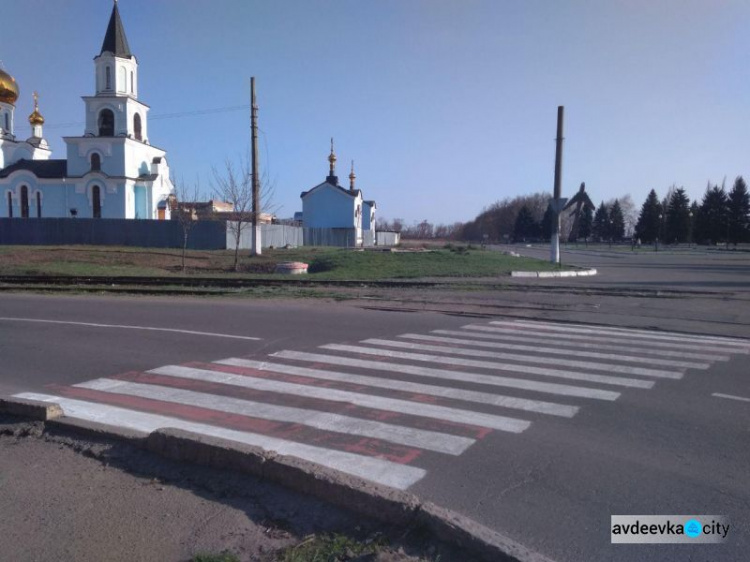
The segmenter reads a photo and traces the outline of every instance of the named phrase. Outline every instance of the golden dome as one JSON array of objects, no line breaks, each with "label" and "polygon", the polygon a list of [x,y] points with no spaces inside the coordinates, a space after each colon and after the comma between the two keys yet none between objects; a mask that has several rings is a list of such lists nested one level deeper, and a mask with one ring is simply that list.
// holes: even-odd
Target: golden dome
[{"label": "golden dome", "polygon": [[337,160],[337,158],[334,152],[334,147],[333,138],[331,138],[331,149],[330,154],[328,158],[329,162],[330,163],[332,168],[336,165],[335,164]]},{"label": "golden dome", "polygon": [[38,95],[35,91],[33,95],[34,99],[34,111],[30,114],[28,118],[29,122],[32,126],[37,125],[44,125],[44,119],[39,111],[38,104]]},{"label": "golden dome", "polygon": [[19,88],[14,78],[4,70],[0,69],[0,102],[8,103],[14,106],[19,96]]}]

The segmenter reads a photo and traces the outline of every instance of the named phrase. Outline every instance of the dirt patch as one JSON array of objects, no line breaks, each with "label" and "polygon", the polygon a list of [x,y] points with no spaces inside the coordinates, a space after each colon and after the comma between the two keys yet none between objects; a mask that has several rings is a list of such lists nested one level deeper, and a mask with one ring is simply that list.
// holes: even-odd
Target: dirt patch
[{"label": "dirt patch", "polygon": [[[11,417],[0,419],[0,538],[2,559],[46,561],[72,560],[145,561],[188,561],[201,554],[227,554],[227,560],[256,561],[353,560],[386,562],[428,560],[466,560],[457,553],[416,532],[393,529],[247,475],[175,463],[126,444],[82,439],[69,435],[45,432],[42,423],[19,423]],[[316,558],[318,552],[327,556]]]}]

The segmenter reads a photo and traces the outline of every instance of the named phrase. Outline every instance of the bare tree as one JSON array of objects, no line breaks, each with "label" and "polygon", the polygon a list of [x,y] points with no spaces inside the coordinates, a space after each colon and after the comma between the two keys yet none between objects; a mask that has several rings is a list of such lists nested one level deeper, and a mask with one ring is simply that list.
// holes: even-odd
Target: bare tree
[{"label": "bare tree", "polygon": [[[233,269],[237,272],[239,265],[239,251],[242,240],[242,235],[249,225],[251,229],[256,218],[252,211],[252,173],[247,159],[241,159],[237,165],[227,158],[221,171],[214,167],[212,171],[213,175],[212,188],[216,197],[232,206],[232,211],[227,221],[227,229],[234,236],[235,246]],[[268,179],[265,171],[260,178],[260,214],[273,212],[275,208],[273,201],[274,187]],[[259,215],[256,220],[262,219]]]},{"label": "bare tree", "polygon": [[227,229],[234,235],[235,247],[233,269],[237,272],[241,238],[246,226],[253,223],[252,207],[252,182],[251,173],[247,162],[243,160],[238,167],[227,158],[222,173],[214,166],[212,188],[217,197],[232,205],[231,217],[227,222]]},{"label": "bare tree", "polygon": [[180,224],[183,235],[183,241],[181,261],[182,272],[185,273],[186,269],[186,253],[190,232],[198,222],[196,216],[194,216],[196,204],[199,201],[201,189],[197,181],[193,184],[188,184],[183,180],[177,181],[173,179],[174,191],[174,203],[171,210],[173,218]]}]

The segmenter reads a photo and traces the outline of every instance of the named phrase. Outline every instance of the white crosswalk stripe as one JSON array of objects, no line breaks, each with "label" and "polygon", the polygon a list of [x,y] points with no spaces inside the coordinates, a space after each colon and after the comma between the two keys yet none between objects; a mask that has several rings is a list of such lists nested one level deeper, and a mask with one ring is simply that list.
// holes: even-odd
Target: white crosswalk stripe
[{"label": "white crosswalk stripe", "polygon": [[620,392],[591,388],[514,378],[408,365],[322,354],[285,350],[271,354],[272,357],[362,368],[390,372],[394,372],[453,381],[467,382],[520,389],[560,395],[611,401],[615,400],[620,396]]},{"label": "white crosswalk stripe", "polygon": [[231,358],[213,362],[217,364],[249,368],[262,371],[289,374],[318,379],[342,382],[366,386],[441,397],[451,399],[492,405],[501,407],[572,418],[578,411],[579,407],[569,405],[493,394],[486,392],[481,392],[383,378],[358,375],[325,370],[307,368],[298,366],[235,358]]},{"label": "white crosswalk stripe", "polygon": [[[633,346],[620,344],[590,343],[586,341],[568,341],[556,339],[554,345],[565,350],[592,349],[604,351],[614,351],[632,353],[636,352],[646,360],[652,356],[661,357],[673,357],[703,361],[728,361],[731,356],[713,354],[693,353],[682,350],[656,349],[651,349],[640,346]],[[432,333],[449,336],[457,336],[463,338],[479,339],[502,342],[516,342],[534,344],[541,344],[546,347],[550,345],[550,340],[546,338],[539,338],[532,335],[511,335],[519,333],[511,330],[506,333],[488,333],[480,331],[470,330],[467,325],[463,330],[433,330]]]},{"label": "white crosswalk stripe", "polygon": [[460,332],[453,332],[464,336],[464,338],[443,337],[431,335],[406,333],[399,336],[401,338],[432,342],[507,350],[522,351],[552,355],[564,355],[630,363],[637,363],[687,369],[699,369],[704,370],[710,367],[710,363],[700,363],[670,360],[647,357],[638,357],[631,355],[593,352],[576,349],[569,349],[521,345],[473,339],[464,339],[470,336]]},{"label": "white crosswalk stripe", "polygon": [[587,326],[579,324],[569,324],[551,323],[536,321],[519,320],[508,321],[491,321],[490,325],[501,325],[524,326],[546,330],[570,333],[601,334],[612,334],[628,338],[638,338],[655,339],[727,345],[745,348],[750,347],[750,342],[732,338],[656,331],[614,327],[594,326]]},{"label": "white crosswalk stripe", "polygon": [[520,326],[515,328],[495,326],[473,325],[469,325],[461,327],[468,330],[475,330],[485,332],[502,334],[531,335],[548,339],[608,343],[617,343],[621,345],[638,346],[646,348],[650,347],[655,348],[680,349],[688,351],[697,351],[713,353],[750,353],[750,350],[737,347],[718,346],[710,343],[688,342],[671,342],[651,340],[628,341],[622,337],[614,334],[605,336],[564,333],[565,332],[543,333],[530,327]]},{"label": "white crosswalk stripe", "polygon": [[[454,422],[480,426],[517,433],[527,429],[530,423],[524,420],[485,414],[430,404],[387,398],[375,395],[352,392],[245,376],[215,371],[179,366],[167,366],[149,371],[151,373],[182,378],[206,381],[265,391],[344,402],[375,409],[446,420]],[[355,426],[363,421],[348,419],[337,419],[335,424],[328,428],[345,427],[355,421]],[[300,419],[286,419],[282,421],[295,421],[299,423],[306,423]],[[416,441],[404,444],[419,446]],[[321,415],[316,413],[313,417],[317,419]],[[255,415],[262,410],[254,409]],[[425,446],[421,448],[432,448]]]},{"label": "white crosswalk stripe", "polygon": [[619,386],[648,389],[652,387],[655,382],[646,380],[584,373],[573,371],[535,367],[531,366],[465,359],[371,348],[362,346],[335,344],[328,344],[319,347],[326,350],[343,351],[376,356],[450,365],[507,371],[553,377]]},{"label": "white crosswalk stripe", "polygon": [[117,426],[147,434],[162,428],[175,428],[255,446],[284,455],[290,455],[388,486],[398,489],[405,489],[423,478],[426,473],[424,469],[400,464],[378,458],[304,444],[243,431],[238,431],[211,425],[186,421],[178,418],[147,413],[106,405],[37,393],[20,393],[16,397],[59,404],[64,410],[67,416],[78,419]]},{"label": "white crosswalk stripe", "polygon": [[677,379],[682,378],[683,373],[676,371],[670,371],[622,365],[585,361],[580,361],[531,355],[523,355],[489,351],[458,348],[454,347],[422,344],[399,341],[370,338],[360,343],[421,351],[428,351],[447,354],[498,359],[521,362],[529,362],[557,366],[606,371],[625,374]]}]

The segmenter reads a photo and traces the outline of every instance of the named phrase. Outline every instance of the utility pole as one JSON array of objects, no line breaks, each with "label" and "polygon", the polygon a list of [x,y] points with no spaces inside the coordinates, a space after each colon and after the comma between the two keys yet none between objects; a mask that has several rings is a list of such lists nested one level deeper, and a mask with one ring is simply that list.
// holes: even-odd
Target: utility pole
[{"label": "utility pole", "polygon": [[251,77],[251,149],[252,153],[251,158],[252,173],[251,177],[252,181],[252,212],[253,222],[251,255],[256,256],[262,254],[261,245],[260,210],[260,181],[258,173],[258,148],[257,144],[258,136],[258,128],[257,121],[258,107],[256,102],[255,83],[255,77]]},{"label": "utility pole", "polygon": [[560,234],[560,214],[567,200],[561,197],[562,152],[563,138],[563,128],[564,106],[558,106],[557,121],[556,155],[555,160],[554,190],[553,198],[550,202],[554,215],[552,223],[551,248],[551,256],[550,260],[552,264],[560,264],[560,248],[559,244]]}]

